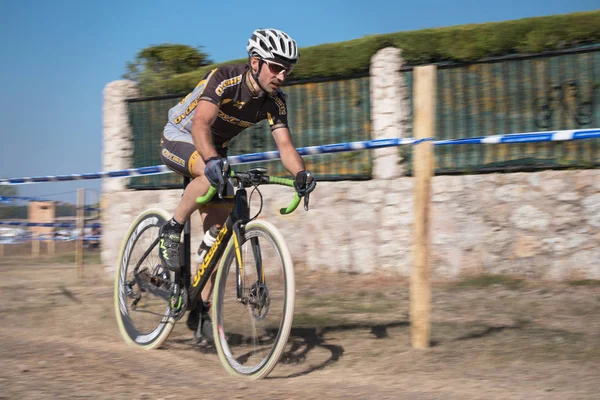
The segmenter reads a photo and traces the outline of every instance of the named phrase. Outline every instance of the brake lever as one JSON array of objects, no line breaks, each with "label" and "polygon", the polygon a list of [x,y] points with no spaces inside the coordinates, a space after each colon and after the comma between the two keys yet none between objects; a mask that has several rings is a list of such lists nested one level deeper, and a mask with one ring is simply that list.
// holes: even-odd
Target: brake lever
[{"label": "brake lever", "polygon": [[230,166],[226,158],[223,162],[222,177],[222,184],[221,182],[218,184],[217,191],[219,199],[223,200],[223,193],[224,189],[229,181],[229,172]]},{"label": "brake lever", "polygon": [[[305,211],[308,211],[309,209],[309,200],[310,192],[308,193],[306,193],[304,197],[304,207]],[[312,184],[313,179],[312,174],[309,172],[307,172],[306,175],[307,180],[306,181],[307,188],[311,182]]]}]

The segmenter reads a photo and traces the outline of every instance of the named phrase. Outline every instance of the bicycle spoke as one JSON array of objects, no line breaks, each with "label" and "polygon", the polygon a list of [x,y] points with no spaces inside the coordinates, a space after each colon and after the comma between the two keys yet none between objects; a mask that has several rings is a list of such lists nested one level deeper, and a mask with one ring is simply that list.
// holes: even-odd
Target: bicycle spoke
[{"label": "bicycle spoke", "polygon": [[166,213],[161,214],[160,210],[150,210],[139,216],[137,220],[133,223],[119,257],[119,267],[116,277],[115,306],[119,325],[122,335],[129,343],[148,348],[156,347],[164,341],[172,328],[172,324],[166,323],[170,318],[169,302],[173,278],[173,274],[162,267],[158,253],[157,240],[160,227],[166,222]]},{"label": "bicycle spoke", "polygon": [[[290,271],[286,271],[292,264],[280,251],[281,243],[276,242],[271,233],[264,229],[246,229],[246,236],[241,248],[243,263],[240,269],[242,275],[237,277],[234,252],[227,253],[220,275],[218,287],[213,304],[217,311],[217,332],[220,354],[228,367],[236,373],[256,378],[264,376],[273,368],[285,345],[293,316],[293,299],[288,291]],[[238,300],[236,283],[238,278],[242,285],[241,290],[242,297]]]}]

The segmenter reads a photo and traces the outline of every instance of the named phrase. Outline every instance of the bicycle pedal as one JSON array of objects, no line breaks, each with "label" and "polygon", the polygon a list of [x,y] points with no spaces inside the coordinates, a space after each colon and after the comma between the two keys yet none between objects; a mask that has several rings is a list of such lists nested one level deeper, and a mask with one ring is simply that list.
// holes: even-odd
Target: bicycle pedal
[{"label": "bicycle pedal", "polygon": [[[173,307],[173,301],[171,302],[170,313],[170,317],[174,318],[176,321],[182,318],[186,310],[186,308],[180,306],[176,308]],[[182,300],[181,297],[180,300]]]},{"label": "bicycle pedal", "polygon": [[187,290],[184,288],[181,290],[177,284],[174,289],[169,301],[170,309],[170,316],[176,320],[179,320],[186,312],[188,303],[187,298]]},{"label": "bicycle pedal", "polygon": [[131,305],[131,308],[134,309],[136,308],[141,299],[141,295],[137,295]]}]

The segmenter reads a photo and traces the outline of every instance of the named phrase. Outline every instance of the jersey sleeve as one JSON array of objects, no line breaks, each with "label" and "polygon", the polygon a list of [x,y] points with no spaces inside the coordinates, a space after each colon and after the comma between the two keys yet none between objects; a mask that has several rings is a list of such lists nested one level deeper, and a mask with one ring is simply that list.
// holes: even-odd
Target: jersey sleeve
[{"label": "jersey sleeve", "polygon": [[233,77],[229,76],[224,68],[218,68],[213,70],[206,79],[205,87],[199,100],[206,100],[218,106],[220,106],[224,97],[225,91],[235,87],[235,86],[240,84],[242,75],[234,76]]},{"label": "jersey sleeve", "polygon": [[266,113],[265,117],[267,120],[272,131],[281,128],[288,128],[288,113],[287,106],[284,93],[280,90],[274,95],[269,95],[270,100],[273,100],[268,102],[269,106],[265,108]]}]

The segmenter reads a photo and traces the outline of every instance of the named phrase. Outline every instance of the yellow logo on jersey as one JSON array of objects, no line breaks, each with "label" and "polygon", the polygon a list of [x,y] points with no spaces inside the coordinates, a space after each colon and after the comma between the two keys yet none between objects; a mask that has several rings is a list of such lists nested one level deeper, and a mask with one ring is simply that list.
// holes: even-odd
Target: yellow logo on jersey
[{"label": "yellow logo on jersey", "polygon": [[253,123],[241,120],[235,117],[230,116],[226,114],[219,110],[217,113],[218,117],[222,119],[224,121],[245,128],[246,128],[251,126],[255,124]]},{"label": "yellow logo on jersey", "polygon": [[239,76],[232,78],[226,80],[220,83],[215,90],[215,93],[220,96],[221,96],[224,90],[229,87],[234,86],[240,83],[243,75],[239,75]]},{"label": "yellow logo on jersey", "polygon": [[286,115],[286,107],[284,102],[276,95],[270,95],[270,97],[274,100],[278,107],[280,116],[281,115]]}]

